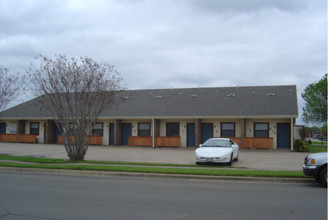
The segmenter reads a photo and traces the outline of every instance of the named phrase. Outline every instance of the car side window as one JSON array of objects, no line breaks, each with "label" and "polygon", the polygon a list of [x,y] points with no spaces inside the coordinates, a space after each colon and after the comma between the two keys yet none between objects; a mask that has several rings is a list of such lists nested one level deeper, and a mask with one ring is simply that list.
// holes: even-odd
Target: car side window
[{"label": "car side window", "polygon": [[234,145],[234,143],[231,139],[230,141],[230,144],[233,145]]}]

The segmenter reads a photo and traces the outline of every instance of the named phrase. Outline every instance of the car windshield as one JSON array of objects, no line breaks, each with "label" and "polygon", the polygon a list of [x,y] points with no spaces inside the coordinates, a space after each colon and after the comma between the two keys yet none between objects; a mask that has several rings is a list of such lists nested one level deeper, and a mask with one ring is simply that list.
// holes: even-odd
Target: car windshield
[{"label": "car windshield", "polygon": [[229,140],[217,140],[209,139],[211,140],[207,140],[202,146],[203,147],[231,147],[231,144]]}]

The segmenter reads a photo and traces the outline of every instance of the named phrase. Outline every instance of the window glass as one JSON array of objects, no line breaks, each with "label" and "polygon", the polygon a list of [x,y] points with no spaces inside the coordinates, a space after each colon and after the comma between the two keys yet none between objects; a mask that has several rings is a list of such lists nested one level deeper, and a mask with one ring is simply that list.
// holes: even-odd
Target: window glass
[{"label": "window glass", "polygon": [[213,139],[209,139],[201,146],[204,147],[231,147],[231,142],[227,140],[219,140]]},{"label": "window glass", "polygon": [[40,135],[39,134],[39,123],[32,123],[34,122],[30,123],[30,134]]},{"label": "window glass", "polygon": [[138,126],[138,136],[150,136],[150,123],[139,123]]},{"label": "window glass", "polygon": [[222,129],[227,130],[234,130],[234,123],[222,123]]},{"label": "window glass", "polygon": [[255,126],[255,130],[268,130],[268,125],[266,122],[265,124],[261,123],[256,123]]},{"label": "window glass", "polygon": [[177,137],[181,136],[179,134],[179,123],[167,123],[166,126],[167,133],[166,136],[169,137]]},{"label": "window glass", "polygon": [[235,137],[235,123],[221,123],[221,136],[224,137]]}]

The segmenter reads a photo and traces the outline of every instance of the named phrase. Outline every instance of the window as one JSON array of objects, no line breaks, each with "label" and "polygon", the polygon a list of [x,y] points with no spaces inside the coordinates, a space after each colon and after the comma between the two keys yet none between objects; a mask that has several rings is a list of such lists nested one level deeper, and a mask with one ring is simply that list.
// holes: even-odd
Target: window
[{"label": "window", "polygon": [[221,136],[224,137],[235,137],[235,123],[221,123]]},{"label": "window", "polygon": [[93,123],[92,134],[92,135],[96,135],[103,136],[103,123],[95,123],[94,125]]},{"label": "window", "polygon": [[16,134],[16,123],[10,123],[9,126],[10,134]]},{"label": "window", "polygon": [[30,134],[39,135],[39,123],[35,122],[31,122],[30,125]]},{"label": "window", "polygon": [[72,135],[76,135],[78,128],[76,123],[71,123],[69,124],[70,128],[69,132],[71,132],[68,134]]},{"label": "window", "polygon": [[150,136],[150,123],[139,123],[138,126],[138,136]]},{"label": "window", "polygon": [[265,138],[269,137],[269,124],[267,123],[254,123],[254,137]]},{"label": "window", "polygon": [[177,137],[181,136],[179,134],[179,123],[167,123],[166,126],[166,136],[169,137]]}]

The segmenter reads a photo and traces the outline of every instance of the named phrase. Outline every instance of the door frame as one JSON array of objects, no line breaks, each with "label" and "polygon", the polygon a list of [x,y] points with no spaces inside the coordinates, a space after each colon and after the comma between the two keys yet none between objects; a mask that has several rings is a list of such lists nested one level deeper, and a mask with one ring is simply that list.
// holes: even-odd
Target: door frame
[{"label": "door frame", "polygon": [[129,130],[130,134],[129,136],[132,136],[132,123],[122,123],[122,141],[121,139],[122,143],[121,141],[122,145],[127,146],[129,145],[127,144],[128,145],[124,145],[124,136],[125,138],[124,129],[125,124],[126,125],[130,126],[130,132]]},{"label": "door frame", "polygon": [[211,130],[211,135],[210,136],[212,139],[213,135],[213,125],[214,127],[213,123],[202,123],[201,126],[201,142],[203,143],[208,139],[204,140],[204,132],[203,132],[204,130],[203,127],[204,129],[203,125],[210,125],[212,129]]},{"label": "door frame", "polygon": [[[195,135],[196,137],[195,130],[195,123],[187,123],[186,125],[187,129],[186,130],[188,131],[186,131],[187,147],[192,147],[196,145],[195,140]],[[193,137],[194,141],[193,140],[194,145],[189,145],[189,135],[193,132],[193,135],[192,133]],[[193,131],[191,131],[189,130],[189,126],[192,125],[193,125],[194,129],[193,127]]]},{"label": "door frame", "polygon": [[[0,134],[6,134],[7,124],[5,122],[1,122],[0,125]],[[1,132],[2,128],[4,132],[4,133]]]},{"label": "door frame", "polygon": [[109,143],[108,141],[109,144],[107,145],[114,145],[114,136],[115,138],[114,129],[114,123],[109,123],[108,127],[109,125]]}]

